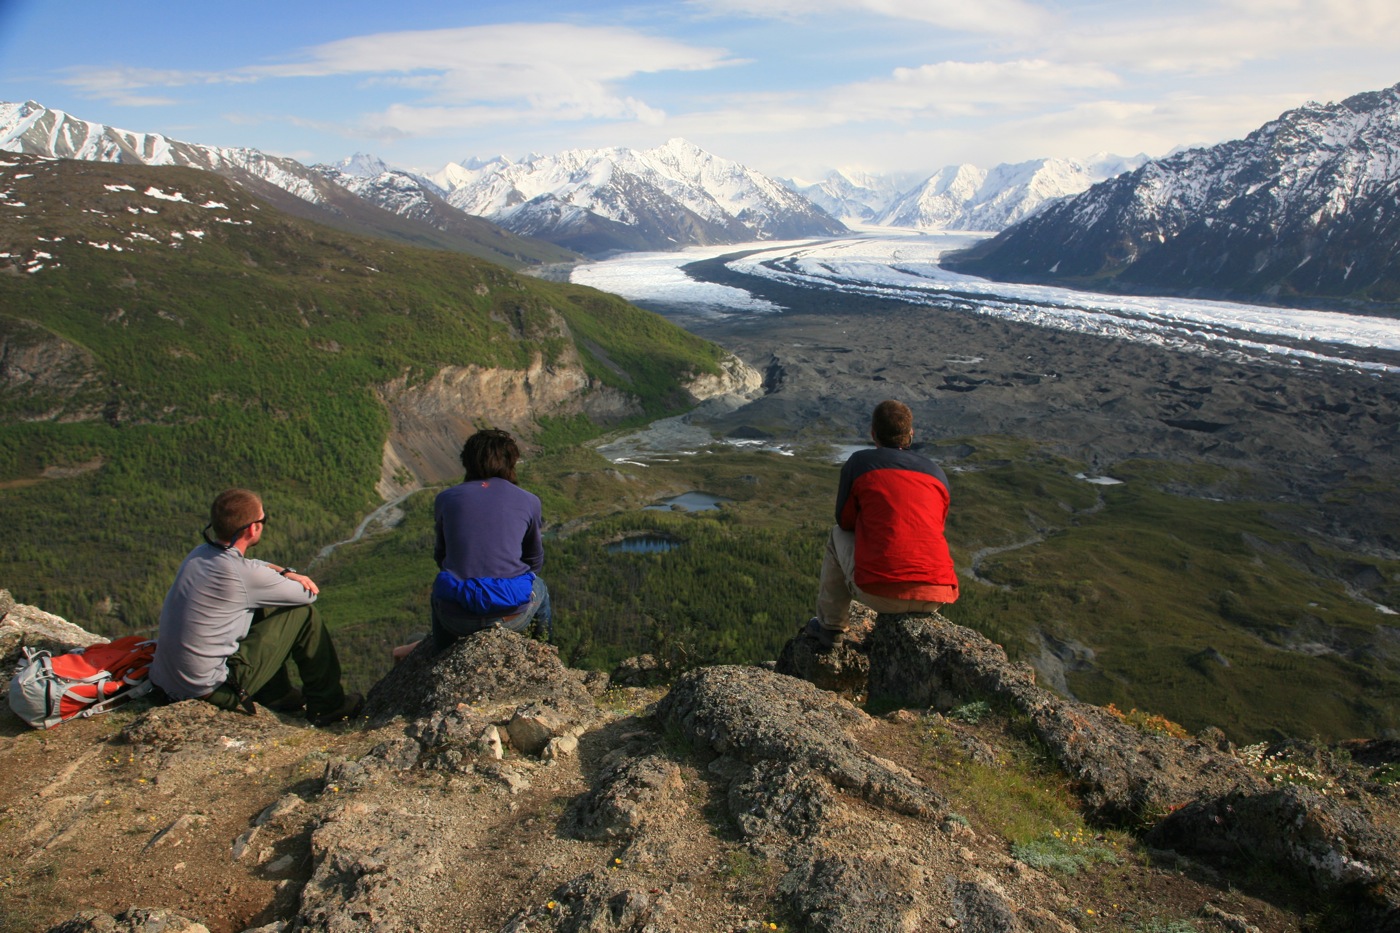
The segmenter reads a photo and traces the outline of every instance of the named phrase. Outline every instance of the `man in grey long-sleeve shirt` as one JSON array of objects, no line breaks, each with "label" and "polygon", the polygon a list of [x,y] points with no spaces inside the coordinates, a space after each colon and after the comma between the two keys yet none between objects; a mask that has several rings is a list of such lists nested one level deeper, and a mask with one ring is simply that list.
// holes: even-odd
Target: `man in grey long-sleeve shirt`
[{"label": "man in grey long-sleeve shirt", "polygon": [[259,497],[246,489],[227,489],[213,503],[205,542],[187,555],[163,604],[155,656],[149,676],[172,700],[203,699],[228,710],[253,699],[280,710],[298,709],[304,698],[289,679],[287,661],[295,663],[303,683],[308,720],[323,725],[353,714],[361,702],[358,694],[347,695],[341,685],[339,661],[330,638],[312,605],[319,591],[312,579],[291,569],[246,557],[246,550],[260,541],[267,517]]}]

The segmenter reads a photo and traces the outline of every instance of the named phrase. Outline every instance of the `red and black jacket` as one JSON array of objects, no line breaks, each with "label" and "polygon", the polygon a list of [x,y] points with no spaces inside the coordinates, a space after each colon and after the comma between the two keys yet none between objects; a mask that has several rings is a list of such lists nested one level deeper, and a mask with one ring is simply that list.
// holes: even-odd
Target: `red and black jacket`
[{"label": "red and black jacket", "polygon": [[879,447],[854,453],[842,468],[836,504],[836,519],[841,528],[855,533],[855,586],[871,592],[893,595],[911,584],[957,587],[957,578],[944,534],[950,499],[946,474],[935,462],[909,450]]}]

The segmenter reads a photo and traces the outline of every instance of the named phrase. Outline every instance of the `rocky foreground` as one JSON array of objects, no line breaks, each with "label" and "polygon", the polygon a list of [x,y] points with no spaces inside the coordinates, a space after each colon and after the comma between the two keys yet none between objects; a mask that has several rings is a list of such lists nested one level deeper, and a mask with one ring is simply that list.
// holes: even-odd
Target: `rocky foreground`
[{"label": "rocky foreground", "polygon": [[[609,677],[565,669],[553,648],[501,631],[481,633],[436,656],[426,642],[372,690],[363,721],[323,731],[263,710],[250,717],[191,701],[155,708],[141,704],[37,734],[6,713],[0,743],[3,876],[0,929],[102,931],[482,930],[487,931],[963,931],[1400,929],[1400,742],[1355,742],[1344,751],[1290,743],[1267,751],[1234,749],[1219,733],[1179,738],[1037,687],[1031,669],[1010,664],[999,646],[934,614],[875,618],[860,644],[823,655],[799,636],[773,668],[716,666],[681,673],[668,688],[636,686],[648,673],[644,663]],[[1076,791],[1088,829],[1069,830],[1059,860],[1032,846],[1014,845],[995,828],[1030,800],[971,795],[1034,758],[1043,782]],[[20,644],[73,642],[75,627],[1,597],[0,646],[9,662]],[[1260,764],[1285,759],[1311,765],[1285,774]],[[970,783],[947,778],[959,770],[981,777]]]}]

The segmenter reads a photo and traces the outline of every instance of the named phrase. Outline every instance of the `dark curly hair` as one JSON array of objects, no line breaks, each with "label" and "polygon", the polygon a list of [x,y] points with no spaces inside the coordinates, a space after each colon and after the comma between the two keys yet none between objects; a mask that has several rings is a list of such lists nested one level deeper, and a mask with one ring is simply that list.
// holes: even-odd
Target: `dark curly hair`
[{"label": "dark curly hair", "polygon": [[460,458],[465,471],[464,481],[480,480],[498,477],[516,483],[515,466],[520,456],[518,445],[508,432],[497,429],[485,429],[477,432],[467,439],[462,449]]}]

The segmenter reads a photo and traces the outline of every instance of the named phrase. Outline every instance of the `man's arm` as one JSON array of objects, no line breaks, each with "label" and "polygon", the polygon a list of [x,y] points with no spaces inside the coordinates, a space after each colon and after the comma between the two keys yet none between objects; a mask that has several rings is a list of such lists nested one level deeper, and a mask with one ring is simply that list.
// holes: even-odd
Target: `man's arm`
[{"label": "man's arm", "polygon": [[303,605],[314,601],[319,593],[319,587],[309,576],[256,559],[244,559],[242,574],[244,585],[249,597],[250,607]]},{"label": "man's arm", "polygon": [[319,587],[310,577],[291,568],[281,566],[265,561],[254,561],[276,572],[285,579],[291,580],[299,584],[313,595],[319,595]]}]

